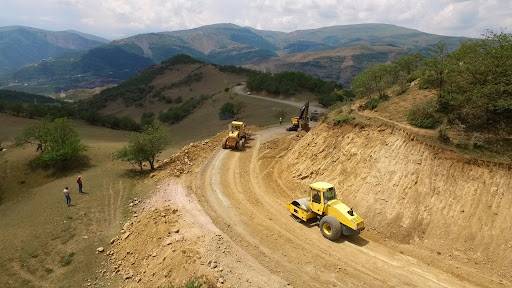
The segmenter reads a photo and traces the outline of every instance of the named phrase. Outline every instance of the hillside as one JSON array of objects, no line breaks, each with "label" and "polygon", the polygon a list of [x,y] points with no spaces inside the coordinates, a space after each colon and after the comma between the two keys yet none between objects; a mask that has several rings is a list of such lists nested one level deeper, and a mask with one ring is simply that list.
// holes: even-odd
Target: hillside
[{"label": "hillside", "polygon": [[220,120],[218,114],[221,106],[228,101],[242,107],[238,118],[247,120],[252,124],[262,124],[276,121],[276,113],[281,110],[289,115],[296,113],[295,109],[286,105],[277,105],[268,110],[269,103],[252,99],[239,99],[238,94],[234,93],[231,88],[246,80],[246,75],[228,67],[208,64],[184,55],[179,55],[143,71],[139,74],[115,87],[104,90],[83,104],[98,111],[103,115],[114,115],[118,117],[128,117],[138,122],[144,113],[169,124],[177,124],[185,120],[184,125],[196,125],[194,121],[203,122],[199,119],[208,119],[208,127],[202,125],[194,128],[198,130],[193,132],[219,129],[224,127],[226,121]]},{"label": "hillside", "polygon": [[109,45],[99,47],[83,52],[65,56],[58,57],[27,66],[4,78],[4,82],[8,88],[38,93],[51,94],[72,89],[81,88],[93,88],[103,86],[110,84],[116,84],[130,77],[145,68],[154,63],[149,59],[129,52],[116,46]]},{"label": "hillside", "polygon": [[55,99],[41,95],[9,90],[0,90],[0,102],[21,103],[35,103],[46,104],[55,103],[56,101]]},{"label": "hillside", "polygon": [[[381,63],[393,58],[399,53],[428,52],[431,46],[440,41],[446,42],[449,49],[454,49],[466,38],[442,36],[425,33],[415,30],[387,24],[368,24],[336,26],[290,32],[265,31],[231,24],[214,24],[187,30],[142,34],[114,41],[109,46],[127,51],[126,57],[135,58],[135,55],[150,59],[152,63],[157,63],[179,54],[187,54],[197,59],[217,64],[230,65],[251,65],[250,67],[275,71],[291,70],[300,71],[321,77],[325,80],[332,80],[347,84],[354,75],[372,63]],[[46,77],[43,68],[39,68],[32,74],[31,69],[19,71],[14,77],[7,77],[3,82],[8,84],[17,80],[26,82],[30,79],[45,81],[48,89],[71,88],[82,86],[93,87],[95,82],[103,84],[108,77],[104,75],[93,75],[89,78],[67,81],[69,85],[52,85],[54,81]],[[58,74],[64,74],[77,69],[69,67],[88,60],[79,60],[87,55],[74,55],[62,58],[58,63],[51,63],[52,68],[47,68]],[[112,74],[120,74],[125,67],[109,66]],[[134,74],[136,66],[125,72]],[[98,50],[97,53],[105,53],[105,59],[108,51]],[[28,84],[38,86],[37,82]],[[89,71],[81,71],[83,75]]]},{"label": "hillside", "polygon": [[29,27],[17,26],[8,26],[6,27],[0,27],[0,74],[14,71],[26,65],[36,63],[44,59],[52,58],[70,52],[79,51],[83,51],[97,47],[109,41],[92,35],[74,31],[49,31]]},{"label": "hillside", "polygon": [[346,48],[340,48],[310,52],[301,52],[288,54],[247,65],[246,67],[259,70],[276,72],[291,71],[296,71],[306,73],[320,78],[325,80],[338,82],[348,87],[352,79],[356,75],[365,68],[375,64],[388,62],[396,58],[409,52],[406,49],[395,46],[370,46],[366,45]]}]

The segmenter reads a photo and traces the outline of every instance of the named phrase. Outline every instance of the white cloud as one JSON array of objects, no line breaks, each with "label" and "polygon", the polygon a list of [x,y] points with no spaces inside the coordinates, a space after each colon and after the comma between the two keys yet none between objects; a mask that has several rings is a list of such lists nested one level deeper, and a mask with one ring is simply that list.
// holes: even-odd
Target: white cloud
[{"label": "white cloud", "polygon": [[143,32],[185,29],[213,23],[228,22],[263,29],[288,31],[334,25],[373,22],[391,23],[438,34],[453,35],[478,36],[486,29],[496,29],[509,28],[512,23],[512,0],[377,0],[217,0],[78,0],[20,0],[16,1],[0,0],[0,25],[10,25],[17,24],[34,26],[49,29],[74,29],[114,38]]}]

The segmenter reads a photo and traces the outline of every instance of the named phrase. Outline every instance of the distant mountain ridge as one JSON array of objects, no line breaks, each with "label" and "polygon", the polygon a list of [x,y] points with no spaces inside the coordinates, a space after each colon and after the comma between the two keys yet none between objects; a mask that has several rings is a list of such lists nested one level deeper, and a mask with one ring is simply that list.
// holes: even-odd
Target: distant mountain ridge
[{"label": "distant mountain ridge", "polygon": [[[269,31],[223,23],[204,26],[192,29],[167,32],[141,34],[114,41],[103,47],[116,47],[122,50],[126,57],[138,65],[146,61],[147,66],[158,63],[179,54],[186,54],[203,61],[224,65],[235,65],[270,71],[281,71],[288,70],[305,72],[322,78],[348,84],[353,76],[366,67],[370,65],[389,61],[403,54],[419,52],[423,54],[439,41],[445,42],[450,50],[457,48],[459,44],[468,38],[443,36],[425,33],[417,30],[386,24],[363,24],[334,26],[289,32]],[[57,60],[22,69],[2,82],[9,83],[13,81],[31,86],[36,85],[48,87],[54,86],[55,78],[48,77],[48,71],[63,71],[81,71],[77,74],[96,75],[91,78],[104,77],[105,74],[122,76],[139,70],[139,66],[135,69],[128,69],[122,62],[100,65],[104,71],[101,76],[89,69],[70,68],[65,66],[85,62],[81,59],[89,53],[64,56]],[[109,59],[98,55],[111,50],[95,50],[98,59]],[[59,85],[59,87],[77,85],[77,80],[67,85]],[[120,78],[113,81],[122,80],[127,78]],[[59,82],[67,82],[64,78]]]},{"label": "distant mountain ridge", "polygon": [[70,30],[66,31],[51,31],[22,26],[8,26],[4,27],[0,27],[0,74],[15,71],[26,65],[36,63],[44,59],[55,57],[71,52],[84,51],[100,46],[108,42],[108,40],[95,36]]}]

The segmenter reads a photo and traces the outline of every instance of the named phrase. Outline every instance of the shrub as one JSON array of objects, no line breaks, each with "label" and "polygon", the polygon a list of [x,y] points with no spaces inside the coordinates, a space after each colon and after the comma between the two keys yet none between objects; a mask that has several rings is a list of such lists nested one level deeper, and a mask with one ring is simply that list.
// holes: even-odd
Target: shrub
[{"label": "shrub", "polygon": [[377,97],[371,97],[363,104],[362,108],[365,110],[373,110],[377,108],[380,104],[382,102],[389,100],[390,96],[385,93],[381,95],[380,95]]},{"label": "shrub", "polygon": [[41,153],[36,159],[34,163],[40,166],[59,168],[64,167],[71,162],[79,159],[81,155],[87,148],[81,143],[79,135],[68,120],[64,118],[59,118],[52,121],[46,119],[35,125],[26,128],[17,139],[17,143],[21,145],[29,143],[37,145],[38,149]]},{"label": "shrub", "polygon": [[427,101],[427,102],[415,105],[416,106],[412,107],[408,113],[407,118],[408,122],[412,125],[420,128],[435,129],[442,121],[440,116],[437,112],[437,104],[433,101]]},{"label": "shrub", "polygon": [[332,122],[334,126],[340,126],[344,124],[349,123],[355,119],[352,115],[347,114],[343,113],[344,114],[340,114],[335,117]]},{"label": "shrub", "polygon": [[363,105],[363,109],[366,110],[373,110],[377,108],[380,103],[380,101],[378,97],[370,97]]},{"label": "shrub", "polygon": [[145,126],[144,131],[140,133],[133,134],[130,138],[128,145],[124,147],[120,150],[114,153],[113,158],[119,160],[128,162],[139,167],[142,172],[144,162],[148,162],[151,170],[155,169],[155,165],[156,158],[164,149],[167,142],[167,137],[166,132],[162,125],[157,122],[153,122],[152,124]]},{"label": "shrub", "polygon": [[438,136],[439,140],[443,143],[447,144],[451,143],[451,140],[447,132],[447,130],[445,126],[444,125],[439,129]]},{"label": "shrub", "polygon": [[141,127],[145,127],[153,123],[155,119],[155,114],[152,112],[146,112],[141,115],[140,124]]},{"label": "shrub", "polygon": [[174,124],[180,122],[193,112],[196,108],[200,106],[202,102],[209,98],[204,95],[197,98],[196,97],[190,98],[183,102],[178,106],[171,107],[165,112],[161,112],[159,116],[159,120],[166,123],[170,124]]},{"label": "shrub", "polygon": [[222,120],[232,119],[237,115],[239,111],[237,111],[235,104],[231,102],[225,102],[221,107],[219,111],[219,118]]}]

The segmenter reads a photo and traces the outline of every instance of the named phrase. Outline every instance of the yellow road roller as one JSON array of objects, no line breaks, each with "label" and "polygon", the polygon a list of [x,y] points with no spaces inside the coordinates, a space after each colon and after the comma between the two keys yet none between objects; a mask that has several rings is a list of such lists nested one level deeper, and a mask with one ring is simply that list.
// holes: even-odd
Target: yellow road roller
[{"label": "yellow road roller", "polygon": [[288,208],[291,214],[298,222],[309,223],[317,223],[323,236],[332,241],[339,239],[343,235],[348,236],[357,235],[365,229],[364,221],[354,210],[340,200],[336,198],[336,193],[335,188],[332,184],[325,182],[316,182],[309,185],[309,197],[294,200],[288,204]]}]

